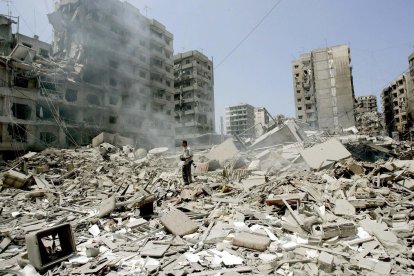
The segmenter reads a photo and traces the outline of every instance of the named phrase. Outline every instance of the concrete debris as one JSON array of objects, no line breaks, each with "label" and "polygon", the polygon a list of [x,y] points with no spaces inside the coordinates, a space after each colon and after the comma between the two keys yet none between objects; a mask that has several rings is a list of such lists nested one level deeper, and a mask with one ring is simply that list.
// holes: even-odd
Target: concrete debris
[{"label": "concrete debris", "polygon": [[[372,162],[356,157],[360,155],[347,151],[340,141],[348,140],[342,137],[319,141],[316,135],[311,140],[293,146],[290,142],[260,148],[239,150],[231,139],[210,150],[198,151],[194,154],[195,164],[200,167],[194,175],[194,182],[188,185],[182,183],[179,156],[161,147],[148,151],[127,146],[116,146],[105,141],[96,147],[80,147],[73,150],[49,148],[41,152],[20,157],[5,164],[0,176],[3,180],[0,193],[0,267],[9,271],[28,271],[34,275],[38,272],[50,275],[90,274],[97,275],[270,275],[316,275],[333,274],[342,275],[381,274],[410,275],[414,273],[413,250],[414,228],[412,207],[414,203],[414,161],[395,158],[405,156],[403,143],[376,141],[393,155]],[[219,162],[219,166],[210,166],[212,160]]]},{"label": "concrete debris", "polygon": [[331,165],[335,162],[349,157],[352,155],[338,140],[334,138],[325,142],[303,150],[301,154],[303,158],[310,168],[317,170],[327,167]]},{"label": "concrete debris", "polygon": [[260,251],[265,251],[269,245],[270,244],[270,240],[268,237],[254,234],[247,233],[243,232],[236,235],[233,239],[232,244],[238,246]]},{"label": "concrete debris", "polygon": [[212,148],[208,154],[206,155],[207,159],[211,160],[212,161],[214,160],[219,162],[221,164],[219,165],[224,165],[225,161],[234,159],[237,155],[238,155],[239,151],[234,143],[233,138],[229,138],[221,144],[216,146]]},{"label": "concrete debris", "polygon": [[165,228],[173,234],[179,236],[183,236],[191,234],[197,231],[198,227],[189,217],[179,210],[173,210],[160,218],[161,223],[165,226]]}]

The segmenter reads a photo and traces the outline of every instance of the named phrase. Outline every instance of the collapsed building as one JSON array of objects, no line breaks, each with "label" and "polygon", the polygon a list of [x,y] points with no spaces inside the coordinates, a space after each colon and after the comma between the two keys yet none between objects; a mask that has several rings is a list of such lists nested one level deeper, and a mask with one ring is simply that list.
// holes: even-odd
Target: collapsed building
[{"label": "collapsed building", "polygon": [[1,117],[0,150],[9,151],[45,148],[50,146],[59,147],[86,145],[98,134],[104,131],[128,137],[144,147],[159,145],[173,145],[174,139],[173,94],[174,90],[173,69],[173,35],[158,21],[143,16],[138,9],[128,3],[116,0],[92,1],[61,1],[56,3],[54,12],[48,16],[54,30],[54,39],[51,52],[49,45],[18,34],[13,35],[11,26],[13,22],[5,16],[1,18],[1,32],[4,39],[1,43],[2,54],[0,58],[1,98]]},{"label": "collapsed building", "polygon": [[355,111],[356,126],[360,134],[365,135],[378,136],[384,134],[384,121],[383,114],[378,112],[377,101],[376,96],[372,95],[367,96],[360,96],[356,98],[357,104]]},{"label": "collapsed building", "polygon": [[302,122],[306,122],[311,128],[316,129],[332,130],[337,132],[345,128],[355,126],[354,107],[354,92],[350,51],[347,45],[336,46],[312,50],[311,52],[302,54],[299,59],[292,62],[292,68],[296,118]]}]

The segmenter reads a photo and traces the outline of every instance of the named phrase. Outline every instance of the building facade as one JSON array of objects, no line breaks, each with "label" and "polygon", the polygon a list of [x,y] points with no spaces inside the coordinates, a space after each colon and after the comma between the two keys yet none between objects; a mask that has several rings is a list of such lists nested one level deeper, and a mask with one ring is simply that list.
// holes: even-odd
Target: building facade
[{"label": "building facade", "polygon": [[174,82],[175,92],[174,96],[175,112],[175,129],[177,139],[186,139],[209,133],[215,133],[215,127],[214,92],[214,83],[213,62],[204,55],[198,51],[187,51],[189,52],[174,54]]},{"label": "building facade", "polygon": [[311,52],[302,54],[299,59],[292,62],[292,69],[296,118],[301,121],[309,124],[312,128],[316,128],[339,131],[344,128],[347,128],[355,125],[354,107],[354,94],[350,50],[347,45],[340,45],[331,47],[312,50]]},{"label": "building facade", "polygon": [[236,135],[240,136],[244,138],[251,138],[255,137],[255,108],[249,104],[243,103],[239,103],[241,104],[226,107],[225,111],[226,115],[226,133],[229,135]]},{"label": "building facade", "polygon": [[392,136],[393,132],[397,132],[401,135],[405,134],[409,130],[411,123],[408,117],[408,93],[407,84],[409,80],[409,74],[410,73],[406,72],[393,81],[386,87],[382,90],[381,95],[384,115],[386,130],[388,135]]},{"label": "building facade", "polygon": [[[21,35],[17,35],[15,40],[10,43],[9,53],[5,53],[0,60],[1,68],[1,132],[0,149],[5,150],[53,147],[64,147],[89,144],[92,138],[103,131],[114,133],[134,139],[136,144],[143,147],[168,146],[174,144],[174,118],[173,35],[158,21],[143,16],[138,9],[128,3],[117,0],[92,0],[66,1],[62,0],[56,3],[54,12],[48,15],[54,30],[54,41],[51,52],[47,52],[44,44]],[[46,58],[53,55],[53,62]],[[5,62],[11,57],[13,62]],[[4,31],[3,24],[0,31]]]},{"label": "building facade", "polygon": [[357,102],[356,111],[357,114],[361,114],[367,112],[376,112],[378,111],[377,104],[377,100],[376,96],[372,95],[368,95],[370,96],[358,96],[356,99]]},{"label": "building facade", "polygon": [[408,101],[408,105],[409,119],[414,122],[414,51],[409,57],[408,59],[409,63],[409,67],[407,79],[407,89]]}]

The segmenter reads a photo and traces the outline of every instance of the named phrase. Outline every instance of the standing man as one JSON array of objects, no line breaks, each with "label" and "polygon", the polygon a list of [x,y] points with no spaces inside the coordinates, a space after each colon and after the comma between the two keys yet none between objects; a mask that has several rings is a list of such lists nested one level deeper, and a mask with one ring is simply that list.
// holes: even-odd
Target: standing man
[{"label": "standing man", "polygon": [[183,152],[181,156],[180,154],[180,160],[185,162],[184,163],[182,169],[182,175],[184,183],[184,185],[187,185],[192,182],[191,171],[191,165],[193,161],[193,154],[186,140],[183,140],[182,142]]}]

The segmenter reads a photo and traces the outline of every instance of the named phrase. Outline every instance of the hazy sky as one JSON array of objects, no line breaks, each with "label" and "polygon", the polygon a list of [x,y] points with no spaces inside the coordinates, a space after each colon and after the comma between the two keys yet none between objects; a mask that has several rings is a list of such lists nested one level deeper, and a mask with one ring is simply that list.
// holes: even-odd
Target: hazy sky
[{"label": "hazy sky", "polygon": [[[294,109],[291,67],[291,61],[299,57],[300,53],[328,45],[349,44],[351,51],[355,91],[356,95],[374,94],[378,96],[382,88],[408,68],[408,55],[414,51],[414,26],[413,21],[414,1],[410,0],[283,0],[241,46],[215,70],[216,122],[223,113],[225,107],[242,101],[257,106],[264,106],[273,114],[294,115]],[[270,10],[280,0],[130,0],[142,13],[163,23],[174,36],[174,51],[178,52],[196,49],[213,58],[216,65],[222,61],[230,52]],[[38,34],[42,40],[52,41],[52,29],[45,14],[53,10],[54,0],[13,0],[10,6],[12,14],[21,16],[20,32],[27,35]],[[1,13],[7,13],[7,4],[1,0],[0,5]]]}]

